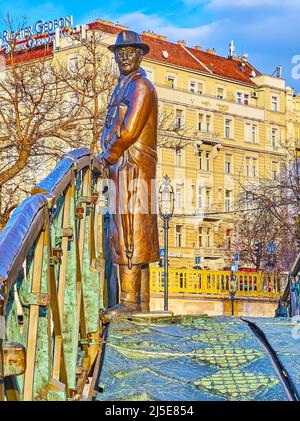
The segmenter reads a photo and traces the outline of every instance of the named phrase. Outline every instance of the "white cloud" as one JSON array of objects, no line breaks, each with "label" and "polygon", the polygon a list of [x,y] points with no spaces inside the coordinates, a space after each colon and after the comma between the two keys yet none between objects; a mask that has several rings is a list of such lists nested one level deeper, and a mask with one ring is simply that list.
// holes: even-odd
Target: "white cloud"
[{"label": "white cloud", "polygon": [[[261,71],[271,74],[277,65],[284,64],[284,77],[288,78],[288,83],[295,86],[295,82],[291,77],[291,59],[296,54],[300,54],[300,38],[298,30],[298,18],[299,14],[295,13],[296,9],[286,8],[280,13],[271,8],[268,14],[256,13],[256,9],[248,13],[243,9],[240,13],[231,14],[229,10],[219,11],[216,19],[207,24],[181,27],[160,16],[154,14],[150,15],[140,12],[125,14],[109,20],[118,21],[123,24],[138,32],[150,29],[156,33],[167,36],[168,40],[174,42],[183,38],[191,47],[197,44],[205,48],[215,48],[219,54],[226,56],[228,52],[228,44],[232,38],[236,45],[236,53],[240,55],[245,52],[249,53],[251,63]],[[210,4],[226,6],[229,0],[212,0]],[[251,0],[230,0],[231,4],[245,3]],[[265,4],[275,0],[259,0]],[[195,3],[200,0],[184,0]],[[257,0],[251,2],[257,4]]]},{"label": "white cloud", "polygon": [[258,7],[262,8],[267,6],[272,8],[273,7],[283,9],[290,7],[299,9],[299,5],[297,1],[293,0],[284,0],[286,1],[278,0],[182,0],[186,5],[195,6],[205,6],[209,9],[231,9],[236,8],[234,9],[242,8],[240,9],[251,8],[258,8]]},{"label": "white cloud", "polygon": [[167,24],[166,20],[154,14],[152,15],[148,15],[141,12],[135,12],[131,13],[122,15],[119,19],[120,23],[135,29],[138,33],[147,30],[151,30],[156,31],[159,27],[159,29],[163,27]]},{"label": "white cloud", "polygon": [[[133,13],[127,14],[120,16],[117,20],[122,24],[127,26],[131,29],[141,33],[144,31],[150,30],[161,35],[167,36],[168,40],[175,42],[180,39],[183,39],[187,41],[192,45],[205,41],[209,42],[209,40],[212,36],[214,32],[219,30],[219,23],[215,22],[205,25],[201,25],[194,27],[179,27],[171,24],[165,19],[156,15],[148,15],[141,12],[135,12]],[[114,19],[115,23],[116,19]]]}]

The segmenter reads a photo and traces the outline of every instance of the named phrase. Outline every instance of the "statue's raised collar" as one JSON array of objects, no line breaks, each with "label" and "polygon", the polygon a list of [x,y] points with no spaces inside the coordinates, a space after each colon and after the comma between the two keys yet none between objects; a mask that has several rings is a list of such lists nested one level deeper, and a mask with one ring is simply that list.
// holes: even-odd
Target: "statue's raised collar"
[{"label": "statue's raised collar", "polygon": [[124,75],[120,74],[120,76],[118,82],[127,81],[125,80],[131,79],[135,76],[146,76],[146,73],[144,69],[140,67],[140,68],[133,72],[128,75]]}]

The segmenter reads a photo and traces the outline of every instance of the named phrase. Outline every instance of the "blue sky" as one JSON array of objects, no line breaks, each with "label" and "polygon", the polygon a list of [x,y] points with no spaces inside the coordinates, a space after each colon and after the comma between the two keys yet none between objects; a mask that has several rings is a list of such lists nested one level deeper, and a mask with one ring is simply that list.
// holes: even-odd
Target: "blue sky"
[{"label": "blue sky", "polygon": [[[7,0],[1,0],[2,15],[9,11],[17,20],[26,15],[30,24],[39,19],[48,20],[73,14],[76,24],[88,22],[97,17],[121,23],[139,32],[149,29],[166,36],[173,42],[184,39],[191,46],[199,44],[205,48],[215,48],[220,55],[228,55],[228,44],[232,38],[235,42],[237,54],[248,53],[250,62],[261,71],[268,74],[272,74],[278,64],[283,65],[283,75],[289,85],[300,93],[300,73],[298,79],[292,76],[293,65],[292,61],[293,57],[299,55],[295,60],[300,62],[300,0],[150,0],[91,0],[87,1],[79,0],[42,1],[38,0],[14,0],[13,4]],[[0,24],[2,30],[4,24]]]}]

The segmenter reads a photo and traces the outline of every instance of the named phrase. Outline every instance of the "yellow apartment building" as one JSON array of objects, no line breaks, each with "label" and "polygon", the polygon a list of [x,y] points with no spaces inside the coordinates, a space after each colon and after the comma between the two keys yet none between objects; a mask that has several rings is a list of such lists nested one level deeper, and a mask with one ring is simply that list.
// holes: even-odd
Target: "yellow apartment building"
[{"label": "yellow apartment building", "polygon": [[[203,51],[200,46],[190,47],[182,40],[172,44],[164,36],[144,31],[141,39],[150,46],[150,53],[144,57],[142,66],[158,92],[160,115],[168,115],[169,126],[161,127],[158,152],[159,158],[157,173],[158,183],[166,173],[171,179],[175,194],[175,209],[169,232],[169,254],[171,267],[190,268],[200,261],[201,268],[220,269],[228,265],[233,256],[227,256],[226,243],[234,236],[235,200],[243,183],[258,183],[261,177],[277,177],[280,171],[280,164],[287,159],[287,145],[300,138],[300,97],[294,97],[294,91],[287,86],[280,73],[275,77],[262,74],[249,63],[248,56],[236,57],[231,43],[228,57],[220,57],[215,50]],[[117,33],[126,27],[99,19],[83,28],[88,37],[89,30],[99,31],[105,35],[99,49],[114,43]],[[64,55],[65,59],[72,60],[80,47],[78,43],[71,43],[63,37],[51,44],[53,57]],[[160,237],[163,245],[163,233],[161,228]]]},{"label": "yellow apartment building", "polygon": [[[243,183],[258,183],[261,177],[275,178],[279,174],[281,162],[287,159],[286,145],[295,138],[295,103],[293,99],[293,90],[287,86],[282,78],[264,75],[250,65],[246,55],[240,58],[234,56],[231,49],[227,58],[219,57],[214,50],[202,51],[201,47],[189,48],[183,40],[175,44],[167,41],[165,37],[149,32],[143,32],[143,41],[150,45],[151,51],[144,59],[143,66],[157,90],[161,112],[171,116],[179,134],[170,132],[168,141],[161,140],[159,149],[158,181],[166,174],[171,178],[175,194],[175,213],[170,225],[169,246],[170,266],[189,269],[195,265],[195,260],[200,257],[201,267],[218,269],[228,265],[233,256],[227,256],[225,244],[228,238],[234,234],[235,200]],[[110,44],[120,29],[111,23],[97,20],[98,28],[113,35],[106,40]],[[163,234],[161,229],[161,244],[163,244]]]}]

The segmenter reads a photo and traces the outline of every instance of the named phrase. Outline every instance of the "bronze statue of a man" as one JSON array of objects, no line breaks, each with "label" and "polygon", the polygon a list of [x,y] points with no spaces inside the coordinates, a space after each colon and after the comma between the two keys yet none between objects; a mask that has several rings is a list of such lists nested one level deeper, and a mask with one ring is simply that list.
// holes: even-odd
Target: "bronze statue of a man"
[{"label": "bronze statue of a man", "polygon": [[158,109],[157,96],[154,86],[147,78],[145,72],[140,66],[143,56],[149,52],[149,47],[142,43],[138,34],[127,30],[120,32],[114,45],[107,47],[113,52],[120,71],[120,77],[108,105],[108,109],[101,139],[102,152],[101,156],[108,168],[110,183],[115,188],[109,188],[109,200],[114,201],[115,209],[110,213],[109,230],[109,241],[111,258],[112,262],[119,265],[119,270],[121,289],[120,311],[149,311],[149,263],[159,260],[159,247],[155,189],[155,184],[157,157],[157,119]]}]

